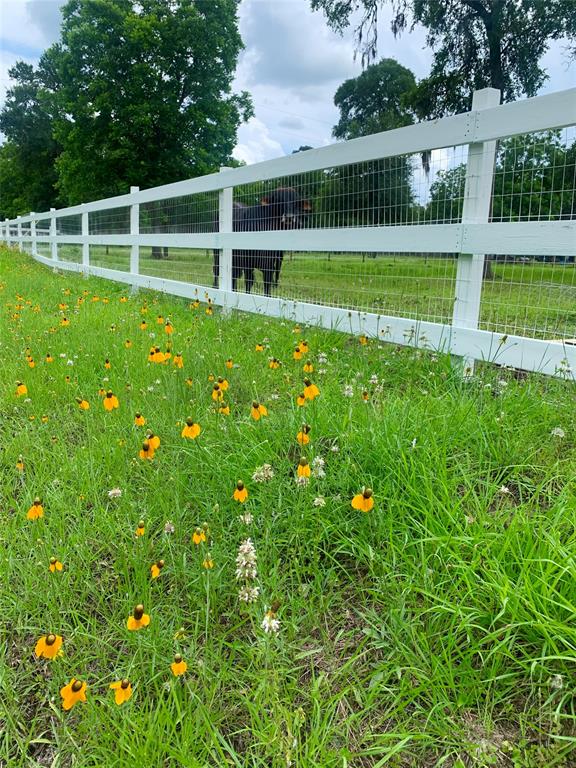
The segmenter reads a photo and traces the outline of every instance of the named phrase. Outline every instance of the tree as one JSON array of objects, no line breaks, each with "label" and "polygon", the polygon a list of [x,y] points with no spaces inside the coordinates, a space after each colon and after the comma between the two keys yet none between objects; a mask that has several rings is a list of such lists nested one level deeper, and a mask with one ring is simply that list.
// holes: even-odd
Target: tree
[{"label": "tree", "polygon": [[11,218],[31,212],[32,204],[26,196],[26,175],[21,166],[19,154],[15,145],[11,141],[0,146],[0,220]]},{"label": "tree", "polygon": [[2,211],[11,216],[37,211],[44,211],[55,205],[57,200],[55,162],[61,148],[52,135],[52,121],[43,81],[49,75],[21,61],[9,70],[9,75],[15,83],[7,92],[4,106],[0,115],[0,129],[7,139],[1,150]]},{"label": "tree", "polygon": [[125,192],[130,184],[149,187],[211,172],[229,161],[240,122],[252,114],[248,94],[231,95],[231,84],[242,43],[237,28],[237,0],[70,0],[63,8],[62,40],[43,55],[41,65],[56,72],[56,85],[51,93],[55,107],[54,134],[64,148],[57,161],[58,186],[68,205]]},{"label": "tree", "polygon": [[[576,141],[569,147],[563,142],[559,131],[550,131],[542,133],[514,136],[499,142],[495,165],[491,220],[496,222],[509,221],[573,219],[576,214],[576,203],[573,193],[576,177]],[[460,164],[439,173],[431,187],[427,216],[431,222],[442,223],[461,220],[466,176],[466,164]]]},{"label": "tree", "polygon": [[[412,92],[410,102],[420,118],[430,119],[470,109],[472,94],[475,89],[491,86],[500,90],[504,101],[512,101],[520,95],[534,96],[547,77],[538,62],[548,48],[550,40],[566,37],[573,41],[576,37],[576,17],[573,0],[311,0],[312,8],[323,10],[331,27],[339,31],[349,26],[352,14],[361,9],[362,16],[356,31],[358,48],[362,51],[363,64],[373,61],[377,50],[377,24],[379,11],[386,3],[391,6],[393,14],[391,26],[393,33],[397,35],[420,24],[427,29],[427,42],[434,54],[431,72]],[[576,48],[572,48],[571,54],[576,55]]]},{"label": "tree", "polygon": [[[400,223],[407,220],[409,210],[415,201],[411,185],[412,168],[409,157],[394,157],[336,168],[327,174],[319,193],[318,210],[323,212],[328,226],[347,224],[356,226]],[[415,78],[412,72],[392,59],[384,59],[377,64],[371,65],[359,76],[345,81],[336,91],[334,102],[340,111],[340,118],[332,133],[337,138],[347,140],[411,124],[413,115],[405,105],[405,96],[415,85]]]},{"label": "tree", "polygon": [[351,139],[412,124],[414,115],[406,103],[406,96],[416,87],[416,81],[413,73],[393,59],[385,58],[378,63],[367,67],[358,77],[347,80],[337,89],[333,102],[340,109],[340,118],[338,123],[333,129],[333,136],[338,139]]}]

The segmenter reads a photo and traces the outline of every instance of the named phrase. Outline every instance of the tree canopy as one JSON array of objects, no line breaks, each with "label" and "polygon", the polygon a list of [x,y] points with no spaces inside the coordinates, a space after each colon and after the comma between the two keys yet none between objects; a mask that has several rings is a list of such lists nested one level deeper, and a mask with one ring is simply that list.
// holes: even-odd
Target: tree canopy
[{"label": "tree canopy", "polygon": [[[534,96],[547,77],[539,62],[552,39],[565,38],[573,42],[576,38],[576,17],[574,0],[311,0],[311,6],[324,12],[329,24],[339,32],[348,27],[357,12],[361,12],[360,21],[356,30],[358,47],[366,64],[376,58],[378,14],[382,7],[389,5],[392,11],[391,29],[396,36],[421,24],[426,30],[426,40],[434,54],[430,75],[420,82],[412,95],[412,106],[421,118],[434,118],[469,109],[473,91],[487,86],[501,90],[503,101],[512,101],[521,95]],[[571,55],[576,54],[576,48],[572,46]]]},{"label": "tree canopy", "polygon": [[[322,212],[330,225],[345,223],[359,226],[397,223],[407,220],[409,210],[414,204],[414,195],[411,184],[412,166],[409,157],[393,157],[380,160],[349,165],[333,169],[327,173],[318,192],[318,210]],[[336,91],[334,102],[340,111],[340,117],[332,132],[336,138],[348,140],[412,124],[413,116],[405,103],[405,95],[415,87],[416,80],[413,73],[393,59],[388,58],[370,66],[357,77],[345,81]]]},{"label": "tree canopy", "polygon": [[[2,125],[16,126],[21,114],[35,126],[35,134],[43,130],[47,145],[57,149],[51,186],[56,186],[61,204],[67,205],[126,192],[131,184],[144,188],[212,172],[221,165],[230,164],[238,126],[252,114],[249,94],[232,95],[231,86],[242,43],[238,30],[237,11],[239,0],[69,0],[62,10],[61,40],[42,55],[38,69],[25,72],[19,63],[18,81],[2,113]],[[29,79],[37,90],[34,99],[25,99],[22,90]],[[11,135],[3,129],[20,152],[22,141],[15,127]],[[31,155],[38,157],[38,147]]]},{"label": "tree canopy", "polygon": [[408,125],[413,122],[413,117],[405,98],[416,86],[416,81],[413,73],[393,59],[386,58],[368,68],[357,77],[347,80],[337,89],[333,102],[340,109],[340,120],[333,130],[334,137],[340,139],[350,139]]},{"label": "tree canopy", "polygon": [[[498,221],[573,219],[576,213],[576,203],[573,192],[576,179],[576,141],[568,146],[562,139],[560,131],[549,131],[543,133],[511,137],[499,142],[495,165],[491,220]],[[460,164],[439,173],[430,189],[430,199],[426,214],[430,221],[442,223],[461,220],[466,176],[466,164]]]},{"label": "tree canopy", "polygon": [[2,199],[0,203],[0,214],[2,218],[35,211],[45,211],[54,205],[56,197],[55,189],[56,177],[55,161],[61,148],[53,137],[52,120],[46,101],[42,73],[21,60],[8,71],[14,84],[7,92],[5,105],[0,115],[0,129],[7,139],[0,149],[0,186],[2,190]]}]

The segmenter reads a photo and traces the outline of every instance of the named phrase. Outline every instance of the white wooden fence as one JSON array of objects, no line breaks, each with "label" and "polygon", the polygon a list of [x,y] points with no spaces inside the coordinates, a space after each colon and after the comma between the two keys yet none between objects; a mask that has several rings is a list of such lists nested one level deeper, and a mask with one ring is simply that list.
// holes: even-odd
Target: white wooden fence
[{"label": "white wooden fence", "polygon": [[[499,106],[499,92],[488,88],[475,93],[471,112],[304,152],[274,160],[145,190],[133,186],[129,194],[6,221],[0,225],[0,238],[28,252],[46,266],[100,276],[118,282],[192,298],[209,298],[217,305],[340,330],[398,344],[440,350],[461,357],[470,371],[476,359],[574,379],[576,370],[576,306],[576,279],[561,282],[563,295],[570,306],[564,312],[562,331],[547,339],[546,333],[507,333],[506,328],[522,328],[515,316],[498,331],[479,328],[486,254],[507,257],[559,257],[572,262],[576,251],[573,184],[571,213],[548,221],[543,215],[518,220],[491,220],[496,140],[576,125],[576,89]],[[247,185],[275,180],[292,183],[313,173],[378,162],[460,147],[467,164],[461,213],[454,219],[397,221],[392,225],[332,226],[327,215],[306,228],[290,231],[232,232],[232,199]],[[261,249],[308,253],[398,254],[399,261],[411,254],[457,254],[455,279],[447,284],[452,317],[431,320],[408,307],[393,312],[367,311],[365,306],[330,306],[280,295],[269,297],[232,290],[232,249]],[[141,273],[141,253],[145,248],[205,249],[220,249],[220,287],[212,289],[209,272],[197,282]],[[219,232],[209,225],[210,212],[197,227],[174,220],[172,225],[152,227],[152,231],[142,231],[142,207],[150,213],[156,204],[193,205],[195,200],[210,198],[219,203],[212,213],[219,223]],[[129,249],[129,258],[123,269],[95,265],[91,250],[99,246]],[[77,260],[64,259],[64,248],[73,246],[79,251]],[[510,304],[510,312],[522,312],[521,299]],[[363,291],[361,265],[358,259],[359,291]],[[314,280],[323,281],[326,270],[318,272]],[[565,266],[576,274],[576,264]]]}]

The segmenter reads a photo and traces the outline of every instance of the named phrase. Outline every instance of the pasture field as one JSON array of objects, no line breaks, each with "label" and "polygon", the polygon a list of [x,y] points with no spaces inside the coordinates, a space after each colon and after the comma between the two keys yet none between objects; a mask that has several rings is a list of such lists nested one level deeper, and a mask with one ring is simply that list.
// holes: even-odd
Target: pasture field
[{"label": "pasture field", "polygon": [[[10,768],[219,768],[226,766],[253,768],[432,768],[570,768],[576,765],[576,418],[574,384],[485,366],[464,383],[449,358],[239,313],[228,315],[153,292],[124,293],[125,286],[78,275],[54,273],[18,251],[0,248],[0,765]],[[161,440],[152,459],[139,458],[148,428]],[[41,638],[62,637],[61,654],[44,659]],[[319,388],[320,395],[298,406],[306,375]],[[214,376],[229,381],[223,403],[213,399]],[[356,509],[364,486],[373,489],[373,509]],[[149,362],[150,347],[172,348],[166,362]],[[117,705],[111,684],[125,680],[128,700]],[[181,436],[188,417],[202,429],[194,439]],[[301,456],[312,469],[309,480],[295,480]],[[75,678],[87,700],[74,703],[68,686]],[[240,479],[249,491],[244,503],[232,498]],[[252,418],[254,400],[268,408],[267,416]],[[308,445],[296,441],[304,422],[310,426]],[[294,348],[305,339],[310,350],[295,361]],[[108,390],[118,398],[119,408],[105,410]],[[188,667],[174,667],[176,653]]]},{"label": "pasture field", "polygon": [[[286,252],[277,294],[281,297],[430,321],[450,323],[453,311],[457,262],[455,258],[427,257],[421,254],[379,254],[375,259],[366,254]],[[481,307],[480,328],[500,333],[526,335],[538,338],[559,339],[576,337],[576,266],[572,264],[509,261],[491,263],[492,277],[484,281]],[[140,269],[143,274],[212,286],[212,251],[171,248],[167,259],[152,259],[150,248],[141,248]],[[129,271],[130,251],[129,247],[111,247],[93,246],[91,250],[91,262],[98,266]],[[81,262],[81,246],[59,247],[59,259]],[[261,273],[256,271],[255,291],[262,292]]]}]

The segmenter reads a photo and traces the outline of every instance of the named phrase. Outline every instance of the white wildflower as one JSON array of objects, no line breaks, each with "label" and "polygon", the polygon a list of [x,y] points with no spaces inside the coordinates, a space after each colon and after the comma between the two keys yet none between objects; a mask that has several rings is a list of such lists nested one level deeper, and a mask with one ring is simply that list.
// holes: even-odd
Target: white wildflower
[{"label": "white wildflower", "polygon": [[352,386],[353,385],[346,384],[343,390],[343,395],[350,398],[354,396],[354,390]]},{"label": "white wildflower", "polygon": [[259,587],[246,585],[239,589],[238,597],[241,602],[252,603],[258,599],[259,595]]},{"label": "white wildflower", "polygon": [[327,353],[321,352],[318,355],[318,363],[323,364],[327,363],[328,362],[328,358],[326,354]]},{"label": "white wildflower", "polygon": [[68,359],[66,363],[67,366],[74,366],[74,361],[72,359]]},{"label": "white wildflower", "polygon": [[314,506],[319,507],[323,507],[326,505],[326,501],[324,497],[320,496],[314,499],[313,504]]},{"label": "white wildflower", "polygon": [[246,512],[246,513],[240,515],[239,518],[241,522],[247,525],[250,525],[253,521],[253,516],[250,512]]},{"label": "white wildflower", "polygon": [[302,475],[303,476],[297,476],[295,477],[295,481],[298,486],[302,486],[304,487],[308,485],[310,480],[310,478]]},{"label": "white wildflower", "polygon": [[117,498],[121,497],[123,491],[119,488],[112,488],[112,489],[108,491],[108,497],[111,499]]},{"label": "white wildflower", "polygon": [[323,458],[319,456],[313,458],[311,465],[311,472],[313,477],[320,478],[324,478],[325,476],[324,465],[325,467],[325,462]]},{"label": "white wildflower", "polygon": [[560,427],[556,427],[551,430],[551,436],[556,437],[562,439],[565,437],[565,433],[563,429]]},{"label": "white wildflower", "polygon": [[173,534],[175,531],[175,527],[172,521],[166,521],[165,525],[164,526],[164,533],[169,534]]},{"label": "white wildflower", "polygon": [[257,579],[257,558],[254,546],[250,538],[248,538],[241,543],[236,560],[236,579],[249,581]]},{"label": "white wildflower", "polygon": [[265,632],[269,634],[278,634],[280,627],[280,623],[273,611],[268,610],[265,615],[264,619],[261,625]]},{"label": "white wildflower", "polygon": [[563,676],[559,674],[555,674],[549,679],[548,683],[551,688],[555,690],[560,690],[564,687]]},{"label": "white wildflower", "polygon": [[256,469],[251,478],[256,482],[260,483],[268,481],[274,477],[274,470],[271,465],[266,463]]},{"label": "white wildflower", "polygon": [[506,486],[504,485],[500,487],[499,492],[500,493],[504,495],[508,495],[512,493],[511,492],[509,488]]},{"label": "white wildflower", "polygon": [[379,377],[375,374],[374,374],[370,377],[369,382],[372,385],[377,385],[379,381],[378,378]]}]

